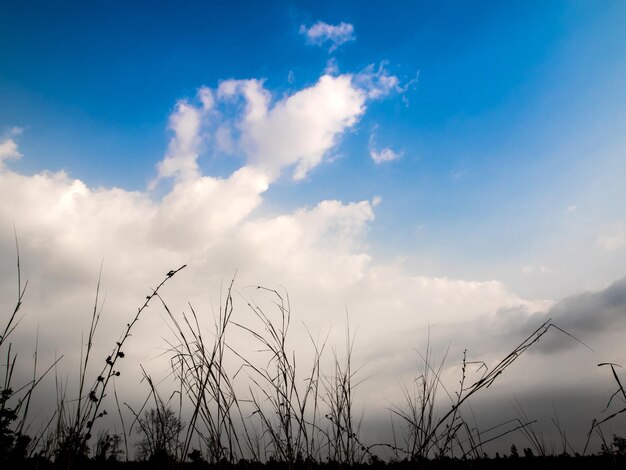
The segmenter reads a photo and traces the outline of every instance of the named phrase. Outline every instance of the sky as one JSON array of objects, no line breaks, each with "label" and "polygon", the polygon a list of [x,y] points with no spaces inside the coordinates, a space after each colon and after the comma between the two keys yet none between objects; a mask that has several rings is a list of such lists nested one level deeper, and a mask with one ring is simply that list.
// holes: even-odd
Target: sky
[{"label": "sky", "polygon": [[[25,1],[0,4],[0,297],[4,306],[16,302],[15,235],[19,243],[22,278],[29,281],[19,333],[27,343],[38,326],[41,350],[65,355],[66,368],[72,369],[88,320],[101,264],[105,300],[99,347],[104,351],[150,287],[170,269],[188,264],[164,293],[174,312],[186,310],[188,301],[210,316],[220,301],[220,290],[236,274],[235,287],[242,300],[261,295],[250,286],[261,285],[288,292],[296,322],[295,343],[306,337],[302,323],[318,336],[330,331],[340,339],[348,316],[368,378],[361,391],[365,413],[378,419],[398,396],[398,384],[415,374],[416,350],[423,349],[428,335],[440,355],[448,348],[451,375],[464,349],[490,365],[549,317],[590,346],[593,352],[555,335],[517,367],[493,398],[508,414],[513,394],[541,412],[557,401],[586,409],[571,429],[582,430],[601,410],[613,390],[607,372],[596,368],[597,362],[626,362],[623,338],[626,328],[626,86],[626,3],[618,1],[438,2],[218,2],[37,2]],[[138,363],[154,364],[168,330],[161,313],[148,318],[132,348]],[[131,397],[139,384],[126,384]]]}]

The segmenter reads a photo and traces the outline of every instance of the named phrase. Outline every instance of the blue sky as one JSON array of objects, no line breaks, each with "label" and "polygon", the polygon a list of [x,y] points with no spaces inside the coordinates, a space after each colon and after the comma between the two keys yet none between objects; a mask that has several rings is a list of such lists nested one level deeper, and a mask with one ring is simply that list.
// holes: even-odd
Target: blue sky
[{"label": "blue sky", "polygon": [[[148,285],[158,270],[185,262],[192,265],[194,280],[173,297],[190,300],[238,270],[241,281],[285,286],[301,306],[305,320],[320,327],[348,307],[363,326],[363,342],[383,361],[396,353],[380,339],[439,323],[460,342],[477,339],[461,327],[471,321],[509,331],[518,319],[546,313],[566,297],[590,290],[599,292],[626,274],[626,33],[625,1],[427,2],[108,2],[104,3],[20,1],[0,5],[0,179],[1,251],[7,260],[14,255],[13,223],[19,235],[30,276],[41,290],[33,306],[50,304],[60,317],[75,299],[57,287],[81,285],[88,293],[102,257],[111,274],[108,283],[118,306],[133,300],[133,285]],[[15,272],[3,266],[0,293],[10,291]],[[381,331],[379,312],[383,305],[396,320]],[[617,340],[606,342],[605,350],[626,357]],[[229,136],[228,145],[217,143],[220,128]],[[262,114],[247,122],[251,108]],[[331,39],[342,28],[344,42]],[[387,155],[392,161],[375,162],[376,156]],[[515,312],[501,325],[503,312]],[[115,276],[130,271],[130,281]],[[293,177],[305,162],[302,177]],[[44,286],[52,278],[57,289]]]}]

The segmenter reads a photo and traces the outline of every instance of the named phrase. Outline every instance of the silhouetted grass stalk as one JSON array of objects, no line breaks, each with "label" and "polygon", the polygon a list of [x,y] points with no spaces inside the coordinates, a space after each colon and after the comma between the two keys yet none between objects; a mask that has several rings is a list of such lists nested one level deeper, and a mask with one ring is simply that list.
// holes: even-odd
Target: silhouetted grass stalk
[{"label": "silhouetted grass stalk", "polygon": [[[292,465],[297,462],[314,460],[319,453],[319,439],[314,438],[319,429],[315,424],[317,418],[320,371],[320,357],[322,350],[314,343],[314,356],[308,374],[302,377],[297,373],[296,353],[287,349],[287,339],[291,318],[289,298],[284,298],[275,290],[257,287],[272,294],[276,300],[274,304],[278,312],[278,321],[274,322],[261,308],[252,301],[247,301],[248,306],[260,322],[262,334],[240,323],[232,322],[251,335],[262,347],[261,352],[267,353],[269,357],[266,367],[260,367],[241,355],[236,353],[243,361],[246,368],[251,372],[250,378],[256,388],[256,394],[250,388],[250,399],[254,409],[254,414],[260,419],[264,434],[269,438],[270,454],[272,458]],[[298,385],[299,381],[304,383],[301,390]]]},{"label": "silhouetted grass stalk", "polygon": [[178,269],[169,271],[161,282],[145,299],[143,305],[139,307],[131,322],[127,324],[125,330],[109,356],[105,360],[105,365],[87,391],[86,383],[91,357],[93,342],[99,322],[102,307],[99,302],[101,275],[99,275],[94,303],[86,345],[81,348],[78,395],[76,399],[71,402],[76,404],[73,412],[68,409],[67,392],[67,382],[64,386],[57,380],[57,417],[55,437],[55,453],[58,460],[70,466],[86,457],[88,453],[88,442],[92,436],[92,430],[96,421],[106,415],[107,411],[103,407],[103,402],[109,385],[114,378],[120,376],[120,372],[116,367],[118,360],[125,357],[123,347],[130,336],[133,328],[138,321],[143,311],[148,308],[151,301],[167,281],[186,266],[182,266]]},{"label": "silhouetted grass stalk", "polygon": [[324,381],[325,393],[323,399],[329,410],[326,417],[331,423],[328,433],[329,459],[342,464],[350,465],[362,461],[367,449],[361,443],[359,439],[361,420],[357,423],[353,423],[354,390],[360,383],[353,383],[354,376],[359,370],[353,371],[352,366],[352,359],[355,337],[351,336],[349,321],[347,321],[345,343],[345,359],[342,364],[335,350],[333,353],[333,363],[334,373]]},{"label": "silhouetted grass stalk", "polygon": [[0,338],[0,355],[5,356],[6,360],[0,367],[4,369],[4,375],[0,392],[0,433],[2,437],[2,444],[0,448],[0,462],[20,456],[17,454],[31,455],[45,432],[45,428],[36,433],[32,438],[26,435],[28,429],[27,420],[32,396],[34,391],[41,381],[56,365],[60,358],[53,362],[42,374],[38,374],[38,350],[39,336],[37,328],[34,347],[32,376],[31,380],[13,390],[13,378],[17,361],[17,353],[13,353],[13,348],[10,338],[21,322],[19,315],[20,310],[23,304],[28,282],[22,285],[20,255],[17,235],[14,231],[15,237],[17,280],[17,300],[5,324],[0,327],[2,331]]},{"label": "silhouetted grass stalk", "polygon": [[[608,410],[615,399],[619,399],[626,404],[626,391],[616,370],[616,367],[622,367],[618,364],[612,363],[600,363],[597,367],[602,367],[606,366],[610,367],[614,379],[617,385],[617,389],[610,397],[604,410],[605,413]],[[604,445],[608,446],[601,430],[601,425],[612,420],[626,411],[626,406],[613,413],[601,420],[595,419],[593,421],[590,429],[588,433],[583,453],[585,455],[591,439],[593,432],[596,431],[602,440]]]},{"label": "silhouetted grass stalk", "polygon": [[[251,453],[254,452],[242,412],[240,404],[234,389],[233,378],[228,373],[224,364],[227,347],[226,342],[226,334],[233,310],[232,281],[224,303],[215,319],[215,338],[212,346],[205,343],[196,312],[190,304],[191,316],[183,313],[183,324],[178,321],[163,301],[163,304],[174,326],[174,331],[179,344],[170,347],[173,353],[172,369],[180,382],[182,389],[190,400],[193,408],[190,422],[187,428],[184,444],[185,456],[189,449],[195,432],[207,447],[210,461],[214,463],[222,461],[232,462],[244,456],[244,444]],[[237,432],[243,433],[243,444]]]},{"label": "silhouetted grass stalk", "polygon": [[[451,444],[454,439],[458,442],[458,432],[463,428],[469,429],[460,415],[461,408],[469,399],[481,390],[489,388],[504,371],[551,329],[555,329],[580,342],[579,340],[547,320],[507,355],[493,368],[489,369],[483,364],[485,370],[481,378],[469,386],[465,386],[467,361],[465,355],[462,364],[462,376],[460,382],[460,389],[456,394],[456,398],[449,397],[452,403],[448,411],[439,417],[435,416],[435,400],[438,387],[441,382],[441,374],[446,357],[436,369],[431,365],[430,352],[428,346],[424,362],[424,372],[418,379],[419,385],[414,394],[409,394],[405,388],[406,408],[396,408],[392,411],[407,424],[410,439],[406,453],[408,459],[413,460],[427,458],[433,455],[438,456],[447,455],[451,450]],[[531,423],[527,421],[515,429],[526,430]],[[469,451],[484,443],[478,440]]]}]

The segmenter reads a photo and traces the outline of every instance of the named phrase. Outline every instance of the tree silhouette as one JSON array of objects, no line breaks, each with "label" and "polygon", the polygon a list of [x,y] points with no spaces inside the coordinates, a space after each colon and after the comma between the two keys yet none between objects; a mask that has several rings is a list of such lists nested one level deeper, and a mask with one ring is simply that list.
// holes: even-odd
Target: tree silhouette
[{"label": "tree silhouette", "polygon": [[143,416],[138,420],[140,427],[139,432],[144,437],[137,443],[138,453],[138,458],[142,460],[171,460],[175,458],[181,446],[179,437],[183,424],[171,408],[165,408],[157,409],[153,408],[144,412]]}]

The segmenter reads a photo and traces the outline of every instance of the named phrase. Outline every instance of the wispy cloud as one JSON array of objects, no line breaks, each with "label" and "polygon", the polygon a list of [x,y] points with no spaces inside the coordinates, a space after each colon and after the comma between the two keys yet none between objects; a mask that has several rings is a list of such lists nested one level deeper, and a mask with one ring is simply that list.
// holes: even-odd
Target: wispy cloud
[{"label": "wispy cloud", "polygon": [[372,159],[376,164],[380,164],[393,161],[398,159],[403,156],[403,151],[395,151],[388,147],[384,147],[380,150],[377,149],[377,142],[376,144],[377,137],[376,135],[378,127],[374,126],[369,138],[369,152]]},{"label": "wispy cloud", "polygon": [[396,152],[390,148],[386,147],[381,150],[377,151],[373,149],[370,149],[370,155],[373,161],[377,164],[393,161],[398,159],[402,156],[402,152]]},{"label": "wispy cloud", "polygon": [[397,76],[390,74],[386,67],[388,63],[383,60],[376,69],[374,64],[370,64],[361,71],[355,75],[354,80],[357,85],[366,91],[370,99],[378,99],[384,97],[393,92],[397,92],[401,93],[407,90],[408,84],[401,87],[400,80]]},{"label": "wispy cloud", "polygon": [[333,25],[320,21],[307,28],[304,24],[300,26],[300,33],[306,36],[308,43],[320,46],[325,46],[330,44],[329,52],[332,52],[345,43],[354,40],[354,28],[352,24],[342,22],[337,25]]}]

